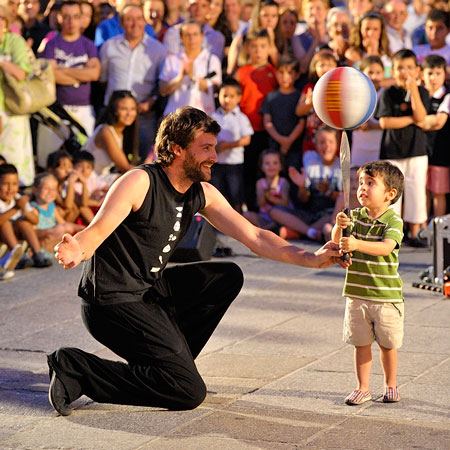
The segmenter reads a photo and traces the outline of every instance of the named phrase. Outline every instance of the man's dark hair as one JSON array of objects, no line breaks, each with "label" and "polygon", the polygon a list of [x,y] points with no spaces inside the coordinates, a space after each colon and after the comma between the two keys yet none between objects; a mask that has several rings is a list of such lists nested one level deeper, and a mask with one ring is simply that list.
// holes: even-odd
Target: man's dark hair
[{"label": "man's dark hair", "polygon": [[62,2],[61,3],[61,7],[60,12],[64,6],[74,6],[74,5],[79,7],[81,12],[81,5],[79,1],[71,0],[66,0]]},{"label": "man's dark hair", "polygon": [[69,158],[72,162],[72,158],[71,154],[64,150],[57,150],[57,151],[50,153],[47,158],[47,169],[56,169],[60,164],[60,160],[64,158]]},{"label": "man's dark hair", "polygon": [[95,162],[95,158],[93,154],[86,150],[81,150],[76,152],[75,152],[73,156],[73,162],[74,164],[85,161],[91,163],[93,167]]},{"label": "man's dark hair", "polygon": [[404,176],[400,169],[396,166],[387,161],[372,161],[361,166],[358,171],[358,176],[364,173],[372,177],[379,176],[383,179],[384,184],[387,190],[395,189],[397,190],[397,194],[391,202],[393,205],[401,196],[404,189]]},{"label": "man's dark hair", "polygon": [[406,59],[411,58],[415,61],[415,65],[418,66],[418,63],[416,55],[412,50],[406,49],[402,49],[398,51],[393,55],[392,60],[394,66],[394,62]]},{"label": "man's dark hair", "polygon": [[175,144],[180,146],[183,149],[187,149],[194,140],[197,132],[202,131],[217,136],[220,131],[220,125],[203,111],[189,106],[184,106],[169,114],[162,120],[158,130],[155,142],[155,151],[158,163],[165,167],[169,166],[173,161],[175,157],[172,146]]},{"label": "man's dark hair", "polygon": [[242,95],[242,89],[240,83],[235,79],[231,77],[228,77],[224,79],[221,86],[220,85],[220,90],[223,88],[227,87],[231,87],[235,88],[235,89],[239,95]]},{"label": "man's dark hair", "polygon": [[445,28],[450,28],[450,16],[448,12],[441,10],[436,9],[432,9],[428,15],[426,21],[441,22],[447,27]]},{"label": "man's dark hair", "polygon": [[423,60],[421,65],[422,69],[427,69],[440,68],[444,69],[445,72],[446,68],[446,60],[441,56],[434,54],[430,54]]},{"label": "man's dark hair", "polygon": [[1,165],[0,166],[0,177],[1,179],[4,175],[13,174],[17,174],[18,176],[18,172],[15,166],[11,164],[3,164]]}]

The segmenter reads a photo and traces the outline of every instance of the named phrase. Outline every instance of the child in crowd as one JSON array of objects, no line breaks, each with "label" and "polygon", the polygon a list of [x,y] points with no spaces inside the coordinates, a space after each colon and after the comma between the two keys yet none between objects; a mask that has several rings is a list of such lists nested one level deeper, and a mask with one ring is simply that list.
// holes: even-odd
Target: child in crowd
[{"label": "child in crowd", "polygon": [[240,111],[239,104],[242,97],[242,91],[241,86],[237,80],[230,78],[224,81],[219,91],[219,100],[220,106],[216,111],[212,113],[212,117],[220,124],[221,130],[217,138],[216,153],[217,151],[218,161],[212,168],[212,175],[211,182],[225,197],[236,211],[241,212],[244,189],[243,169],[244,163],[244,146],[249,145],[253,134],[253,129],[247,116]]},{"label": "child in crowd", "polygon": [[312,97],[314,85],[324,74],[333,69],[336,68],[338,63],[331,50],[320,50],[313,58],[310,65],[309,74],[309,83],[305,85],[296,108],[296,115],[302,117],[307,116],[302,148],[304,153],[310,150],[315,150],[314,135],[317,129],[323,124],[313,110]]},{"label": "child in crowd", "polygon": [[[363,165],[358,172],[359,177],[358,198],[361,207],[352,211],[352,220],[342,212],[338,213],[332,233],[332,238],[344,252],[352,252],[352,264],[348,268],[343,293],[346,297],[346,306],[344,324],[344,341],[355,346],[355,369],[358,386],[346,397],[345,403],[349,405],[359,405],[372,399],[369,382],[372,359],[371,345],[374,340],[379,344],[385,386],[383,399],[385,403],[398,402],[400,397],[396,382],[398,361],[397,349],[401,347],[403,338],[404,302],[402,291],[402,281],[398,272],[398,254],[403,235],[403,222],[390,206],[401,197],[404,184],[403,174],[397,167],[386,161],[375,161]],[[342,237],[342,230],[350,226],[350,237]]]},{"label": "child in crowd", "polygon": [[299,74],[299,62],[292,57],[282,55],[278,62],[276,72],[276,78],[279,87],[268,94],[265,98],[259,113],[263,114],[264,126],[270,137],[269,143],[269,147],[280,151],[283,159],[283,167],[289,168],[289,166],[300,167],[301,161],[301,145],[300,136],[303,131],[305,122],[304,119],[299,119],[295,112],[300,96],[300,92],[293,86]]},{"label": "child in crowd", "polygon": [[[367,162],[379,159],[382,133],[378,120],[372,117],[366,123],[352,132],[351,160],[351,164],[359,166]],[[381,59],[377,56],[367,56],[361,61],[360,70],[368,76],[373,83],[378,95],[380,94],[381,83],[384,78],[384,67]]]},{"label": "child in crowd", "polygon": [[[330,222],[325,223],[322,229],[323,236],[325,241],[331,240],[331,235],[333,227],[336,223],[335,220],[338,213],[344,210],[344,193],[341,193],[338,197],[336,201],[334,210],[330,218]],[[349,206],[350,210],[356,209],[359,205],[358,201],[357,192],[359,184],[359,178],[358,173],[359,167],[353,165],[350,169],[350,183]]]},{"label": "child in crowd", "polygon": [[[405,243],[415,247],[421,247],[425,245],[417,236],[420,226],[427,221],[426,194],[426,182],[428,159],[425,141],[425,135],[420,125],[424,121],[429,104],[429,95],[425,88],[418,85],[420,70],[415,55],[411,50],[403,49],[394,54],[392,75],[395,81],[395,85],[385,89],[381,92],[375,113],[383,132],[380,150],[380,158],[389,160],[400,168],[405,177],[403,220],[409,224],[410,239]],[[400,215],[402,211],[402,200],[394,204],[395,211]]]},{"label": "child in crowd", "polygon": [[426,57],[422,62],[423,78],[425,87],[428,91],[431,97],[429,111],[422,128],[427,131],[426,136],[427,148],[429,161],[427,179],[428,203],[430,211],[430,204],[432,198],[433,212],[434,217],[445,215],[447,209],[446,200],[446,196],[450,191],[450,153],[449,149],[450,135],[450,122],[448,119],[450,103],[450,94],[448,89],[445,85],[446,71],[446,62],[444,58],[434,54]]},{"label": "child in crowd", "polygon": [[[41,247],[34,226],[38,223],[38,218],[30,204],[27,196],[19,194],[19,181],[17,169],[12,164],[4,164],[0,166],[0,233],[2,241],[8,245],[9,249],[13,250],[14,258],[13,262],[17,263],[17,269],[33,266],[41,268],[52,265],[52,260]],[[20,246],[19,239],[25,239],[31,248],[33,254],[31,259],[25,252],[27,245],[22,245],[22,250],[17,250]],[[8,271],[12,271],[15,264],[10,264],[9,267],[3,267]]]},{"label": "child in crowd", "polygon": [[250,59],[250,64],[239,68],[237,73],[237,77],[242,89],[242,98],[240,104],[241,111],[248,116],[254,132],[250,144],[245,147],[244,162],[245,202],[248,210],[258,211],[255,188],[257,179],[259,156],[262,150],[268,147],[268,135],[264,127],[263,118],[260,109],[266,95],[277,87],[277,83],[275,75],[275,69],[268,61],[270,46],[269,36],[266,30],[262,30],[254,34],[249,33],[246,37],[246,41],[245,45]]},{"label": "child in crowd", "polygon": [[259,213],[249,211],[243,214],[250,222],[259,227],[267,229],[273,229],[276,225],[269,216],[271,209],[275,206],[290,207],[289,196],[289,183],[287,179],[281,176],[282,164],[280,152],[273,149],[268,149],[261,152],[260,163],[261,170],[265,175],[257,181],[256,186],[257,200],[259,208]]},{"label": "child in crowd", "polygon": [[303,162],[304,168],[300,172],[292,167],[288,170],[291,179],[298,187],[298,196],[300,208],[295,210],[278,207],[273,208],[270,212],[270,217],[276,222],[283,225],[280,229],[280,236],[286,239],[298,238],[301,233],[314,240],[322,241],[322,229],[325,223],[330,222],[337,198],[342,190],[342,175],[338,156],[338,132],[330,127],[323,127],[316,131],[316,138],[317,152],[308,152],[304,155]]},{"label": "child in crowd", "polygon": [[434,54],[441,56],[446,60],[446,65],[450,67],[450,46],[445,42],[450,29],[450,21],[448,12],[436,9],[432,9],[428,15],[425,24],[425,33],[429,43],[414,46],[413,50],[420,65],[427,55]]},{"label": "child in crowd", "polygon": [[[120,174],[111,174],[99,175],[94,171],[95,161],[94,156],[89,152],[85,150],[81,150],[74,154],[74,170],[79,174],[81,178],[85,180],[85,184],[79,181],[75,182],[75,187],[76,201],[85,222],[90,223],[101,205],[112,182],[120,176]],[[88,206],[88,208],[83,207]]]},{"label": "child in crowd", "polygon": [[41,247],[45,249],[48,253],[52,252],[55,245],[61,238],[64,233],[74,233],[79,231],[85,227],[74,223],[66,222],[61,216],[56,206],[55,202],[58,192],[58,182],[55,176],[47,172],[36,175],[33,186],[33,191],[34,201],[31,202],[31,206],[35,209],[35,213],[38,217],[38,222],[36,226],[36,231]]},{"label": "child in crowd", "polygon": [[54,175],[58,181],[58,193],[56,199],[56,204],[62,218],[67,222],[74,223],[80,215],[87,218],[91,217],[92,213],[86,203],[88,198],[87,191],[85,195],[80,197],[84,199],[84,203],[79,207],[76,202],[75,183],[80,182],[84,189],[86,185],[85,180],[80,173],[74,170],[72,156],[67,152],[63,150],[59,150],[48,155],[47,167],[48,171]]}]

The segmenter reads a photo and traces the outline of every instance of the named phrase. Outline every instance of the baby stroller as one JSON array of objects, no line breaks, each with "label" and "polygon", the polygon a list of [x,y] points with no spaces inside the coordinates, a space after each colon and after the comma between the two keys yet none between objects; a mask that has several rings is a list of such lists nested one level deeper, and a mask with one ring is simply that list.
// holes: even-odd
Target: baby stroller
[{"label": "baby stroller", "polygon": [[58,101],[51,105],[43,108],[31,116],[38,122],[36,151],[37,157],[37,165],[42,168],[46,168],[48,155],[53,152],[62,148],[72,154],[83,146],[87,140],[87,134],[84,128],[80,124]]}]

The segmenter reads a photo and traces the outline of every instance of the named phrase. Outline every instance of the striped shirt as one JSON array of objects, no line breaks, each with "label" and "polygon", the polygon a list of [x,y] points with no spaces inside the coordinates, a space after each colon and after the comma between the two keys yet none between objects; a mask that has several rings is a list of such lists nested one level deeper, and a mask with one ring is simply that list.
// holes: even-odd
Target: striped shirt
[{"label": "striped shirt", "polygon": [[388,209],[383,215],[376,219],[372,219],[368,216],[366,208],[358,208],[352,211],[353,216],[351,232],[356,239],[374,242],[389,239],[394,240],[397,244],[394,250],[387,256],[375,256],[357,251],[353,251],[352,265],[348,268],[343,292],[344,296],[371,301],[397,303],[403,302],[402,287],[402,281],[398,271],[398,254],[403,235],[403,221],[392,209]]}]

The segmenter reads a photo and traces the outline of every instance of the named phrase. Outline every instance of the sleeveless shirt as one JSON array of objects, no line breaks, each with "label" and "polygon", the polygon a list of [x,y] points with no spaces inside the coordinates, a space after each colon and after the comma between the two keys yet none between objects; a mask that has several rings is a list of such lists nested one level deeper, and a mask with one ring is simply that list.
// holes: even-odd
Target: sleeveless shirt
[{"label": "sleeveless shirt", "polygon": [[142,205],[137,211],[132,211],[104,242],[99,246],[92,257],[84,265],[78,291],[78,295],[89,304],[102,305],[139,301],[150,288],[161,278],[162,272],[176,247],[189,228],[194,214],[205,207],[205,198],[201,183],[194,183],[183,195],[173,187],[163,169],[158,163],[139,166],[136,170],[145,170],[150,178],[150,186]]},{"label": "sleeveless shirt", "polygon": [[48,209],[43,208],[34,201],[29,204],[39,210],[39,221],[35,229],[42,230],[51,228],[56,226],[55,209],[55,202],[48,203]]}]

